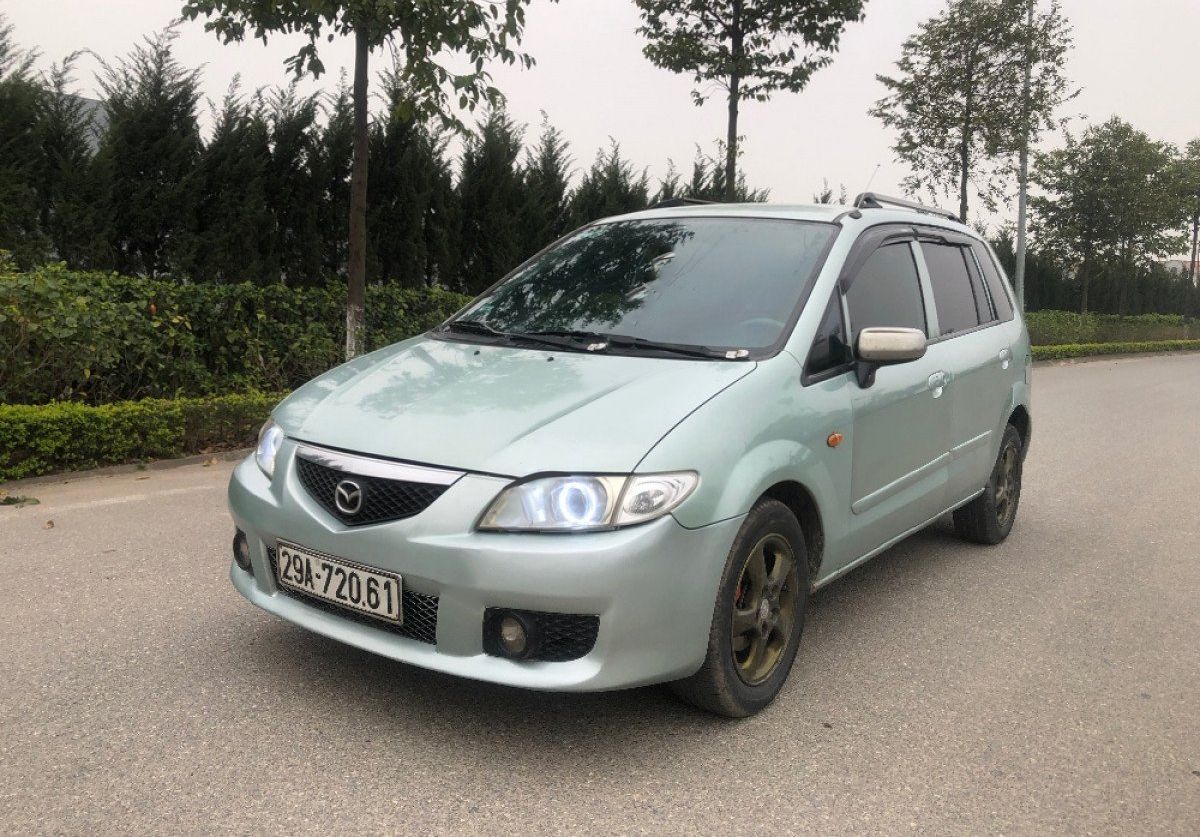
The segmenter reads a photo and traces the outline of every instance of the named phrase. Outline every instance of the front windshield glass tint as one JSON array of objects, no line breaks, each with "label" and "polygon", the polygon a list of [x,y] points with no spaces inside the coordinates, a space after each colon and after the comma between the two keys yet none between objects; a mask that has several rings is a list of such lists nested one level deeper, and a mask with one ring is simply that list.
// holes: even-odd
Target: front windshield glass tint
[{"label": "front windshield glass tint", "polygon": [[830,224],[762,219],[698,218],[614,222],[586,228],[535,259],[463,313],[459,319],[478,321],[499,332],[526,333],[553,331],[596,332],[690,346],[755,349],[773,346],[779,339],[837,228]]}]

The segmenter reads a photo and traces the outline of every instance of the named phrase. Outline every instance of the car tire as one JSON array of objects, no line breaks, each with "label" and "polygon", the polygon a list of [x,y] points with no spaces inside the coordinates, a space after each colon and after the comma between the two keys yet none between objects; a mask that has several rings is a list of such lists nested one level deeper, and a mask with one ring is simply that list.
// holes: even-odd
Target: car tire
[{"label": "car tire", "polygon": [[743,718],[759,712],[772,702],[786,681],[798,649],[809,591],[807,552],[802,530],[793,512],[780,501],[765,499],[755,505],[740,528],[729,553],[716,599],[705,660],[696,674],[669,685],[677,696],[699,708],[731,718]]},{"label": "car tire", "polygon": [[1007,538],[1015,521],[1020,498],[1023,458],[1023,440],[1017,428],[1010,424],[1006,428],[995,465],[983,493],[969,503],[953,513],[955,529],[960,536],[972,542],[988,545],[998,544]]}]

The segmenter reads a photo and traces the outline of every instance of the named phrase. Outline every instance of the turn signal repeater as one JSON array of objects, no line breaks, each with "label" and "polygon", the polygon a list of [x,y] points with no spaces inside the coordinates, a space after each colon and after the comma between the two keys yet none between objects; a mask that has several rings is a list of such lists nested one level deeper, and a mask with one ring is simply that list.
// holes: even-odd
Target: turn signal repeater
[{"label": "turn signal repeater", "polygon": [[827,438],[827,445],[832,448],[838,447],[844,439],[844,435],[839,432],[832,432]]}]

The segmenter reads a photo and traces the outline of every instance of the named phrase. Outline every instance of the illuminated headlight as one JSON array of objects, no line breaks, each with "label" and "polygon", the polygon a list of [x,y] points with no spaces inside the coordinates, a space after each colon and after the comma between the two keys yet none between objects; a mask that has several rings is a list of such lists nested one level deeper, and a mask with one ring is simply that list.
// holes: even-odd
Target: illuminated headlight
[{"label": "illuminated headlight", "polygon": [[259,431],[258,444],[254,455],[256,462],[262,471],[270,478],[273,474],[277,454],[285,435],[281,427],[272,420],[268,420]]},{"label": "illuminated headlight", "polygon": [[498,531],[585,531],[615,528],[649,521],[669,513],[687,498],[700,481],[695,471],[674,473],[624,476],[576,475],[540,478],[510,486],[497,497],[480,521],[479,529]]}]

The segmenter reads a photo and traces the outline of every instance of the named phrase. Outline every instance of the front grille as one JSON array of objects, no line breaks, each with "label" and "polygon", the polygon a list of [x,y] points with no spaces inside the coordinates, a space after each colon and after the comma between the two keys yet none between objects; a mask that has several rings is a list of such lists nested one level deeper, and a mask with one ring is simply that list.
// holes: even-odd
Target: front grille
[{"label": "front grille", "polygon": [[[279,592],[321,610],[376,628],[429,644],[435,644],[439,597],[419,593],[406,589],[402,589],[403,623],[399,625],[367,615],[277,583]],[[268,547],[267,552],[274,579],[278,579],[278,564],[276,548]]]},{"label": "front grille", "polygon": [[593,649],[598,635],[599,617],[595,615],[546,612],[497,608],[488,608],[485,612],[484,623],[484,651],[490,654],[504,656],[496,644],[496,632],[492,628],[504,614],[512,613],[523,618],[533,628],[533,647],[524,659],[548,662],[564,662],[581,658]]},{"label": "front grille", "polygon": [[[354,526],[398,520],[414,516],[428,507],[447,489],[447,485],[407,481],[360,475],[330,467],[299,456],[296,460],[299,480],[311,496],[327,511],[344,524]],[[352,480],[362,492],[361,508],[351,515],[338,509],[334,494],[339,483],[347,479]]]}]

